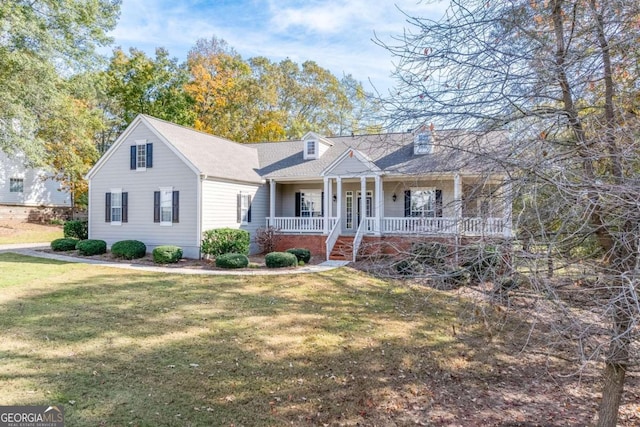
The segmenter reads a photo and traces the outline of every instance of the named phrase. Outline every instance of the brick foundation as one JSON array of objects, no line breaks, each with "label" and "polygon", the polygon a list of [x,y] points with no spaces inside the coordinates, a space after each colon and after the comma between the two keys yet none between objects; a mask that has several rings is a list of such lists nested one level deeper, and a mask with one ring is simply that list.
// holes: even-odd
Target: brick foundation
[{"label": "brick foundation", "polygon": [[291,248],[304,248],[309,249],[313,257],[319,257],[324,260],[326,257],[326,236],[322,235],[288,235],[281,235],[276,247],[276,251],[284,251]]}]

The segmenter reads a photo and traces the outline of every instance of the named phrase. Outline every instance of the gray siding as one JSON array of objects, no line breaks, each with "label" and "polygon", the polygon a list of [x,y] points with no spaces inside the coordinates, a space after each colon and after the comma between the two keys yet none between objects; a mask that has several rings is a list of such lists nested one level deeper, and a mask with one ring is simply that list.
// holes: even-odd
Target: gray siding
[{"label": "gray siding", "polygon": [[[90,227],[89,232],[90,238],[105,240],[109,246],[120,240],[135,239],[144,242],[150,252],[155,246],[168,244],[182,247],[185,257],[198,258],[200,240],[197,234],[197,191],[199,177],[166,145],[161,141],[143,124],[139,124],[115,150],[90,181]],[[161,187],[170,187],[180,192],[179,221],[167,227],[154,222],[154,191],[158,191]],[[128,222],[117,225],[105,222],[105,194],[113,188],[121,188],[123,192],[128,192]],[[135,144],[137,140],[145,140],[153,145],[153,167],[142,171],[130,170],[130,146]]]},{"label": "gray siding", "polygon": [[[256,230],[266,226],[266,218],[269,214],[269,192],[268,185],[257,185],[228,182],[216,180],[208,180],[203,182],[202,193],[203,191],[202,220],[203,224],[202,231],[223,227],[238,228],[248,231],[251,235],[252,242],[251,253],[259,253],[259,248],[253,242]],[[251,195],[251,222],[246,224],[237,223],[237,197],[240,192]]]},{"label": "gray siding", "polygon": [[[63,191],[60,182],[50,178],[51,174],[47,173],[44,169],[40,169],[28,168],[24,166],[25,156],[18,155],[14,155],[10,159],[5,153],[0,150],[0,204],[28,206],[54,206],[58,207],[63,206],[67,207],[71,206],[71,196],[67,191]],[[10,180],[13,178],[23,180],[23,192],[10,192]]]},{"label": "gray siding", "polygon": [[328,175],[354,175],[362,173],[370,173],[370,170],[368,166],[364,164],[354,155],[353,157],[346,156],[340,163],[336,165],[329,171]]}]

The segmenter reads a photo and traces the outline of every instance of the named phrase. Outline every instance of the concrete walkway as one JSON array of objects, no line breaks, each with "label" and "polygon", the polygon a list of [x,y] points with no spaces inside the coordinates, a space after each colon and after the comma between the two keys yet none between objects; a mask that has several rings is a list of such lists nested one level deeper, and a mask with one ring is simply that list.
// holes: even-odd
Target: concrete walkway
[{"label": "concrete walkway", "polygon": [[209,270],[188,268],[152,266],[123,262],[113,262],[68,256],[39,251],[35,249],[45,249],[50,247],[49,243],[25,243],[21,244],[14,244],[0,245],[0,253],[5,252],[11,252],[23,255],[56,260],[66,262],[83,263],[115,268],[121,268],[142,271],[176,274],[207,275],[290,275],[323,272],[332,270],[347,265],[348,261],[326,261],[320,264],[314,265],[307,265],[293,269],[259,269],[253,270],[249,269],[243,270]]}]

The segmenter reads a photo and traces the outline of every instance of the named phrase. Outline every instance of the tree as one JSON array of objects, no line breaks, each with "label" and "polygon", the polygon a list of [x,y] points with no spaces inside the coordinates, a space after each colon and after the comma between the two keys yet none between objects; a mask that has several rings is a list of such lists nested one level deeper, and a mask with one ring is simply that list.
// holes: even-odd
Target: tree
[{"label": "tree", "polygon": [[104,74],[104,97],[112,102],[104,104],[111,116],[119,118],[119,131],[123,130],[139,114],[145,114],[183,125],[190,126],[194,124],[195,115],[192,108],[193,102],[183,87],[190,78],[185,65],[179,65],[176,58],[170,58],[168,51],[163,48],[156,48],[155,59],[150,58],[143,52],[132,47],[128,54],[118,48],[114,50],[108,69]]},{"label": "tree", "polygon": [[[598,426],[615,426],[627,370],[635,362],[633,349],[637,342],[640,303],[638,299],[640,222],[638,172],[639,148],[637,43],[640,39],[640,4],[626,0],[600,2],[593,0],[517,0],[509,2],[453,0],[445,16],[439,21],[420,18],[408,18],[412,29],[385,46],[398,58],[397,85],[386,107],[393,115],[395,125],[434,122],[437,126],[479,130],[508,129],[512,135],[507,145],[499,147],[475,146],[472,150],[485,165],[489,161],[513,177],[514,191],[526,197],[522,205],[528,217],[538,219],[529,223],[530,237],[547,246],[564,246],[570,250],[590,240],[598,249],[582,259],[568,258],[564,262],[580,262],[581,268],[592,267],[594,284],[589,290],[591,304],[582,308],[581,313],[590,312],[610,321],[610,334],[605,346],[595,345],[592,356],[605,347],[602,395],[597,417]],[[544,278],[531,278],[548,295],[558,295]],[[564,308],[567,317],[576,312],[567,309],[564,301],[556,300],[557,307]]]},{"label": "tree", "polygon": [[0,85],[4,94],[0,99],[0,149],[8,152],[23,151],[33,163],[40,163],[45,155],[45,142],[41,139],[44,117],[58,106],[67,102],[66,86],[61,81],[61,75],[69,75],[98,63],[95,48],[110,42],[106,33],[115,27],[120,5],[120,0],[95,0],[89,1],[71,0],[62,2],[55,0],[8,0],[0,3],[0,20],[3,30],[0,39]]}]

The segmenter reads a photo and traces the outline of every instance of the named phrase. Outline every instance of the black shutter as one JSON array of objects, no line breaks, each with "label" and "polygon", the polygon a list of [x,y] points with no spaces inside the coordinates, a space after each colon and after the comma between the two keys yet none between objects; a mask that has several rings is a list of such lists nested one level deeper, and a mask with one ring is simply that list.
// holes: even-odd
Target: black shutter
[{"label": "black shutter", "polygon": [[296,192],[295,195],[295,217],[300,217],[301,215],[301,194],[300,192]]},{"label": "black shutter", "polygon": [[128,222],[128,192],[125,192],[121,193],[121,203],[122,207],[121,222],[126,223]]},{"label": "black shutter", "polygon": [[405,190],[404,193],[404,216],[406,217],[410,217],[411,215],[411,191],[409,190]]},{"label": "black shutter", "polygon": [[237,223],[241,223],[242,221],[242,195],[243,194],[239,193],[237,195]]},{"label": "black shutter", "polygon": [[321,207],[321,216],[324,217],[324,211],[325,205],[324,196],[324,192],[321,192],[321,202],[322,200]]},{"label": "black shutter", "polygon": [[251,221],[251,203],[252,199],[251,195],[247,195],[248,210],[247,217],[247,222],[250,223]]},{"label": "black shutter", "polygon": [[111,222],[111,193],[109,193],[111,192],[105,193],[105,222]]},{"label": "black shutter", "polygon": [[179,191],[173,191],[172,198],[172,223],[179,223]]},{"label": "black shutter", "polygon": [[438,217],[442,217],[443,215],[443,205],[442,194],[442,190],[436,188],[435,193],[435,216]]},{"label": "black shutter", "polygon": [[146,168],[152,168],[153,166],[153,144],[151,143],[147,143],[146,146]]},{"label": "black shutter", "polygon": [[134,171],[137,167],[137,160],[136,156],[137,152],[137,146],[133,144],[130,148],[130,169]]},{"label": "black shutter", "polygon": [[154,222],[159,224],[160,220],[160,191],[155,191],[154,194]]}]

